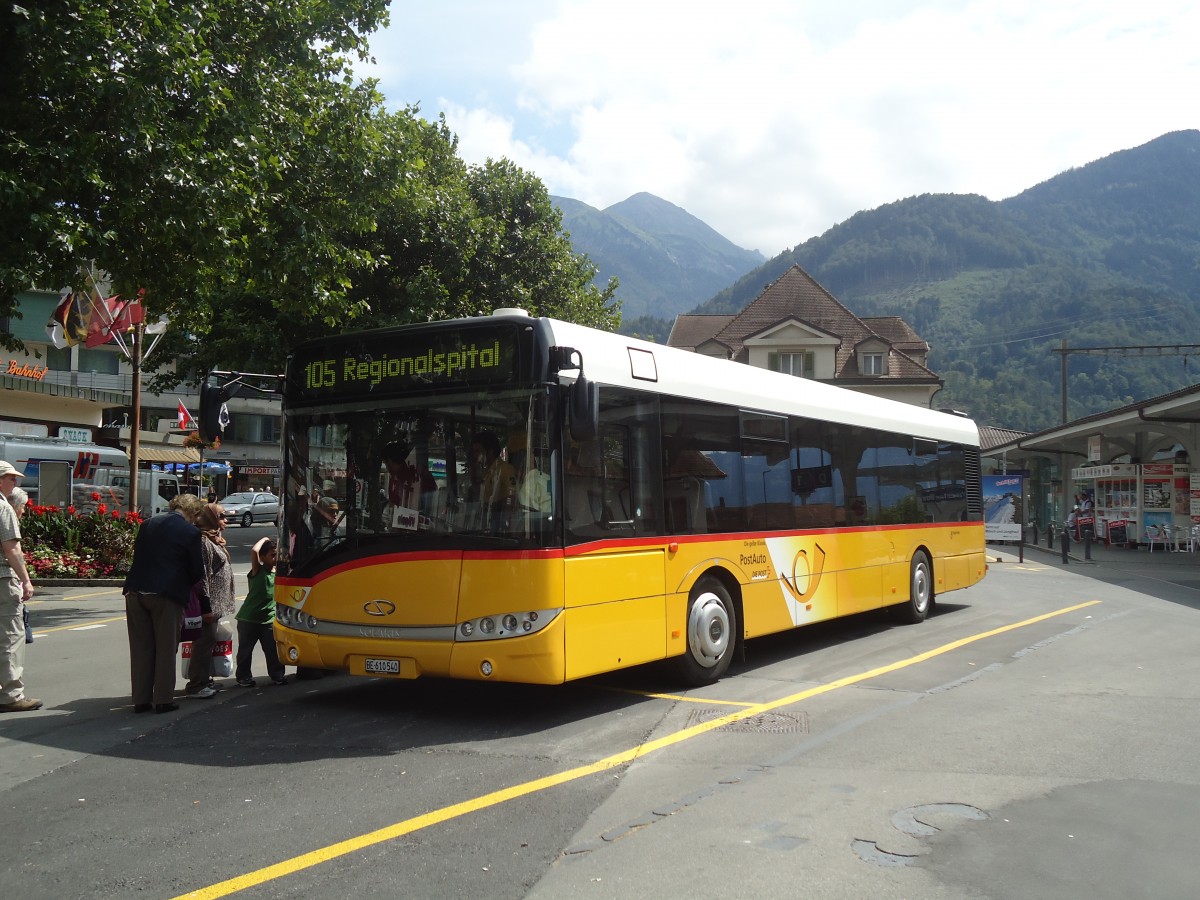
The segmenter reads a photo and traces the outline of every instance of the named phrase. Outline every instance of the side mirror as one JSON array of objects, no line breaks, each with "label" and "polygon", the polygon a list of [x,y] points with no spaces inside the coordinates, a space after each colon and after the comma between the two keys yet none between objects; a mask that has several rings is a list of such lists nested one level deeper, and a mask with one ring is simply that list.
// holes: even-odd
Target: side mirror
[{"label": "side mirror", "polygon": [[598,385],[590,381],[581,373],[569,390],[568,403],[568,421],[571,438],[580,442],[592,440],[598,433],[599,399]]},{"label": "side mirror", "polygon": [[222,437],[225,427],[229,421],[226,403],[230,397],[230,391],[226,388],[203,383],[200,389],[199,420],[198,424],[201,438],[207,443],[212,443],[216,437]]}]

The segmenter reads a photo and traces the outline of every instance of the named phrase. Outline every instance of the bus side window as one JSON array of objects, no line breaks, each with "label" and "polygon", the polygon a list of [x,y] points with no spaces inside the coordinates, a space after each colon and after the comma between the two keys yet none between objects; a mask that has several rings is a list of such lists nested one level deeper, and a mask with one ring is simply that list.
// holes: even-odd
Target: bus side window
[{"label": "bus side window", "polygon": [[666,510],[666,527],[669,533],[703,533],[708,532],[704,488],[704,484],[699,478],[691,476],[669,477],[664,480],[664,498]]}]

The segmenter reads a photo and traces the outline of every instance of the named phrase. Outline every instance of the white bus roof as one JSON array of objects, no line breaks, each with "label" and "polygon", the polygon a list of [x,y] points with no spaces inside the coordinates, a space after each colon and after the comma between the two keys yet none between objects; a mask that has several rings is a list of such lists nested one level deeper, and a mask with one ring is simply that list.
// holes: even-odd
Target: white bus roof
[{"label": "white bus roof", "polygon": [[693,397],[742,408],[781,413],[920,436],[931,439],[978,446],[978,428],[971,419],[765,369],[547,318],[556,344],[573,347],[582,354],[585,377],[601,383],[683,397]]}]

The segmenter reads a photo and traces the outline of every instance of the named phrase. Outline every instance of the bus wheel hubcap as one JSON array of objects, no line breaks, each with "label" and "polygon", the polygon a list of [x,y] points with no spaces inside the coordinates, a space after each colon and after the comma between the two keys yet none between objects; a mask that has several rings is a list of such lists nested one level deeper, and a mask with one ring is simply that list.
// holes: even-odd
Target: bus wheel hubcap
[{"label": "bus wheel hubcap", "polygon": [[927,607],[929,600],[929,581],[927,569],[922,565],[918,565],[914,571],[913,582],[913,596],[914,604],[918,610],[923,610]]},{"label": "bus wheel hubcap", "polygon": [[693,657],[700,665],[710,669],[720,660],[728,648],[730,629],[729,615],[722,600],[713,593],[704,593],[697,598],[690,611],[688,632],[690,650]]}]

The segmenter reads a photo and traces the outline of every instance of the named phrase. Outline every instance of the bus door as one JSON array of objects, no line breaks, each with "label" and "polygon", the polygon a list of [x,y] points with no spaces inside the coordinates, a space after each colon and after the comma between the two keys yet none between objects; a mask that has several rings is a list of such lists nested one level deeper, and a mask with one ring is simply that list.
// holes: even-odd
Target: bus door
[{"label": "bus door", "polygon": [[600,431],[592,441],[568,444],[563,476],[567,542],[564,567],[567,679],[571,679],[663,658],[666,652],[665,550],[660,541],[650,540],[659,534],[660,474],[657,398],[601,387]]}]

